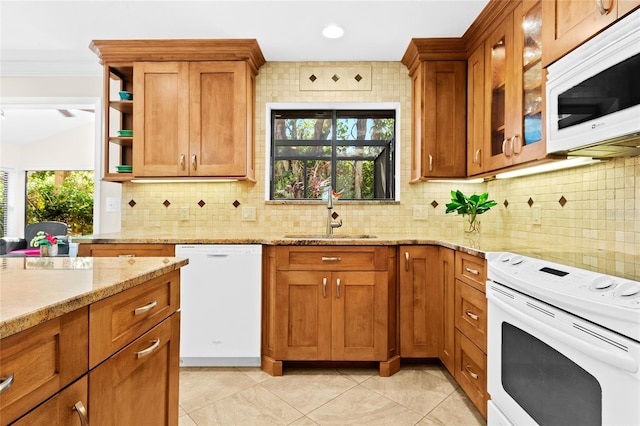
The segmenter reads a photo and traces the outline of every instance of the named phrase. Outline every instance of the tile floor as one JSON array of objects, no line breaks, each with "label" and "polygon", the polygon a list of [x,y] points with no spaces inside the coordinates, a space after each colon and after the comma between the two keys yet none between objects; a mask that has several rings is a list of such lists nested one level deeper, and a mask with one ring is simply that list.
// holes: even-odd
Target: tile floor
[{"label": "tile floor", "polygon": [[412,364],[401,368],[399,372],[388,378],[379,377],[376,369],[285,368],[283,377],[272,377],[257,368],[182,368],[180,374],[180,411],[179,426],[236,425],[250,426],[259,425],[291,425],[296,426],[319,425],[448,425],[486,425],[485,421],[466,396],[449,373],[439,364]]}]

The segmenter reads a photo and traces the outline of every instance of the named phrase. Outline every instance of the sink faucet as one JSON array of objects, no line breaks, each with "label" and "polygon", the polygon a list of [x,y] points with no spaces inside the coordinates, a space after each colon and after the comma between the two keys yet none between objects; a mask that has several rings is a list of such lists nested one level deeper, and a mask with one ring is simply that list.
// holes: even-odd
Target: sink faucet
[{"label": "sink faucet", "polygon": [[334,221],[332,217],[333,203],[333,192],[331,187],[327,187],[326,191],[327,193],[327,220],[326,235],[329,236],[333,234],[333,229],[338,228],[342,226],[342,218],[338,221]]}]

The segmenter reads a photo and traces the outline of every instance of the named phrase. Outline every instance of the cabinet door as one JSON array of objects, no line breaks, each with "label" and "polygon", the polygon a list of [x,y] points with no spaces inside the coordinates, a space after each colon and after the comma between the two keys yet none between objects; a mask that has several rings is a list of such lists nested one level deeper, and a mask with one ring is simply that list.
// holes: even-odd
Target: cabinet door
[{"label": "cabinet door", "polygon": [[618,0],[617,3],[618,11],[617,15],[619,20],[625,15],[629,13],[640,6],[640,0]]},{"label": "cabinet door", "polygon": [[422,172],[424,177],[466,177],[466,171],[466,65],[465,61],[426,61],[424,65],[424,79],[423,110],[424,120],[423,135]]},{"label": "cabinet door", "polygon": [[467,111],[467,174],[471,176],[484,171],[484,166],[483,157],[485,140],[484,136],[485,102],[485,76],[484,45],[480,45],[470,56],[467,62],[467,90],[468,94]]},{"label": "cabinet door", "polygon": [[178,425],[179,340],[180,336],[180,313],[177,312],[114,355],[89,373],[89,404],[91,412],[91,425]]},{"label": "cabinet door", "polygon": [[455,250],[440,247],[439,252],[443,292],[442,317],[442,323],[443,327],[442,334],[442,344],[440,348],[439,357],[442,362],[451,374],[454,374],[455,368],[454,364],[455,350],[455,267],[454,263],[455,255]]},{"label": "cabinet door", "polygon": [[543,56],[543,67],[547,66],[575,48],[612,23],[617,19],[617,0],[602,0],[603,7],[608,7],[608,11],[598,9],[596,0],[585,1],[545,0],[542,4],[542,9],[544,25],[543,40],[544,49]]},{"label": "cabinet door", "polygon": [[133,170],[134,176],[185,176],[189,174],[189,67],[187,62],[140,62],[134,64],[134,91],[135,95],[133,135],[134,140],[133,155],[134,165]]},{"label": "cabinet door", "polygon": [[442,294],[441,271],[437,246],[401,246],[400,251],[400,258],[401,266],[399,271],[400,289],[400,356],[405,357],[438,357],[441,344],[442,328]]},{"label": "cabinet door", "polygon": [[387,308],[387,272],[358,271],[360,272],[334,272],[331,276],[332,300],[333,298],[331,325],[332,335],[331,346],[332,360],[369,361],[381,361],[386,359],[388,313]]},{"label": "cabinet door", "polygon": [[455,326],[479,348],[486,353],[487,341],[487,300],[485,294],[459,280],[455,280]]},{"label": "cabinet door", "polygon": [[487,40],[485,46],[485,63],[486,67],[485,84],[485,151],[484,156],[485,170],[494,170],[511,165],[513,154],[510,148],[510,144],[513,134],[512,125],[519,122],[518,111],[514,111],[512,106],[516,103],[514,89],[517,85],[517,76],[514,70],[513,62],[514,54],[513,25],[513,14],[509,13]]},{"label": "cabinet door", "polygon": [[0,393],[0,425],[4,426],[18,418],[87,372],[89,348],[88,337],[88,308],[81,308],[0,340],[0,376],[4,381],[10,376],[14,381]]},{"label": "cabinet door", "polygon": [[79,426],[87,424],[88,414],[87,409],[88,397],[88,382],[86,375],[47,401],[13,424],[15,426],[49,426],[53,425],[62,426]]},{"label": "cabinet door", "polygon": [[542,66],[542,1],[524,0],[514,11],[514,70],[517,87],[515,103],[512,107],[517,113],[519,110],[518,120],[514,121],[514,125],[510,149],[513,153],[513,162],[516,164],[542,158],[546,155],[546,148],[544,136],[544,81],[546,80]]},{"label": "cabinet door", "polygon": [[248,85],[251,86],[251,81],[248,77],[247,64],[241,61],[231,62],[194,62],[190,64],[190,126],[189,161],[192,176],[247,176],[248,149],[252,146],[248,143],[254,135],[248,133],[247,120],[254,117],[248,117]]},{"label": "cabinet door", "polygon": [[171,244],[111,244],[107,243],[103,244],[88,244],[80,243],[78,250],[78,256],[82,257],[86,256],[93,257],[152,257],[156,256],[161,257],[171,257],[175,256],[175,245]]},{"label": "cabinet door", "polygon": [[289,272],[276,272],[276,291],[275,312],[273,312],[273,325],[275,332],[273,358],[281,360],[331,360],[331,300],[333,292],[331,286],[331,273],[319,271],[291,271]]}]

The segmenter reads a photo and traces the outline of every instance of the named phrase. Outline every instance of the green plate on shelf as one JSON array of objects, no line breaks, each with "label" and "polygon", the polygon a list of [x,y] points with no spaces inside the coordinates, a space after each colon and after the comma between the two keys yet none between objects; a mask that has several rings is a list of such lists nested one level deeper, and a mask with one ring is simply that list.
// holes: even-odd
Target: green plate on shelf
[{"label": "green plate on shelf", "polygon": [[115,167],[119,173],[128,173],[132,172],[132,166],[130,165],[120,165]]},{"label": "green plate on shelf", "polygon": [[119,136],[124,137],[132,136],[133,132],[132,130],[119,130],[118,132]]}]

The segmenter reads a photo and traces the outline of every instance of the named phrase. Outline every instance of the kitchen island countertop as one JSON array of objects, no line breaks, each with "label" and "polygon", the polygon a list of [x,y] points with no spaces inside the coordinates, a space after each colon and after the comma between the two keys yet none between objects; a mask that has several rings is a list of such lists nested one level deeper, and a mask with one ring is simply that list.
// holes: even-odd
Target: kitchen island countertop
[{"label": "kitchen island countertop", "polygon": [[182,258],[141,257],[135,258],[114,258],[27,257],[23,258],[3,258],[0,270],[0,339],[73,311],[177,269],[187,264],[189,260]]},{"label": "kitchen island countertop", "polygon": [[321,238],[321,234],[317,236],[295,233],[288,237],[281,235],[260,235],[240,230],[211,231],[207,233],[183,231],[167,232],[163,230],[151,230],[146,228],[142,230],[74,238],[74,242],[85,243],[109,243],[180,244],[251,244],[276,245],[438,245],[484,258],[491,252],[502,252],[506,251],[610,275],[633,280],[640,280],[640,253],[636,254],[625,251],[623,247],[613,246],[609,244],[601,245],[591,239],[559,237],[555,238],[544,237],[529,233],[512,233],[508,235],[501,234],[483,233],[478,236],[472,236],[462,232],[441,234],[436,231],[427,233],[396,235],[373,233],[373,238],[360,238],[360,233],[352,233],[353,237],[337,231],[335,236],[330,238]]}]

